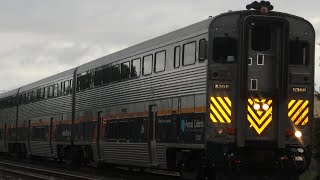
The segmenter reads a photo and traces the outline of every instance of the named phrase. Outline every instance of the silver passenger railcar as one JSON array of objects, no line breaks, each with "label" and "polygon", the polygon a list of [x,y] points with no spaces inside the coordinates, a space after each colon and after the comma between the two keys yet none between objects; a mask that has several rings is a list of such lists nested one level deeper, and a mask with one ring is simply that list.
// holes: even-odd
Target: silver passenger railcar
[{"label": "silver passenger railcar", "polygon": [[314,50],[315,34],[312,25],[302,18],[292,15],[271,11],[273,7],[266,1],[251,3],[246,11],[228,12],[136,45],[93,61],[72,69],[1,95],[0,124],[0,143],[4,144],[3,152],[16,153],[57,158],[61,160],[71,160],[76,164],[95,162],[176,171],[180,171],[183,177],[196,178],[205,168],[222,169],[241,169],[257,167],[265,169],[276,169],[283,173],[289,171],[294,178],[308,167],[311,159],[311,132],[313,113]]}]

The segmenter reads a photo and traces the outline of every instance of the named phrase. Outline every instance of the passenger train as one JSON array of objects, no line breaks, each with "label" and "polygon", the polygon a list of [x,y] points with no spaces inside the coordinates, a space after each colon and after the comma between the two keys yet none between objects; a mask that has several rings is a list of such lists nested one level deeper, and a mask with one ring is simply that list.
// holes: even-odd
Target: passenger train
[{"label": "passenger train", "polygon": [[285,13],[272,11],[273,7],[269,2],[260,1],[249,4],[246,10],[227,12],[122,50],[60,73],[5,93],[0,94],[0,151],[15,154],[70,160],[74,163],[88,163],[93,162],[143,168],[180,172],[183,177],[192,177],[207,169],[240,169],[251,168],[272,169],[299,174],[309,167],[311,156],[311,133],[313,117],[314,71],[314,55],[315,33],[313,26],[306,19]]}]

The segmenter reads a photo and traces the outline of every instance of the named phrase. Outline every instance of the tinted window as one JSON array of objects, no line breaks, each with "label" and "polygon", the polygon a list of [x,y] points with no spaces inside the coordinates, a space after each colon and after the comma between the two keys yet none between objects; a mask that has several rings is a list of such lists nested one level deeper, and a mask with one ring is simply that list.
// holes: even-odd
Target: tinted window
[{"label": "tinted window", "polygon": [[201,39],[199,42],[199,61],[204,61],[207,57],[207,43],[205,39]]},{"label": "tinted window", "polygon": [[128,127],[128,121],[124,120],[120,120],[119,123],[119,139],[124,139],[122,140],[129,139],[128,136],[129,132]]},{"label": "tinted window", "polygon": [[87,78],[86,83],[87,83],[86,87],[89,88],[91,88],[93,85],[93,79],[92,75],[93,73],[89,71],[87,73]]},{"label": "tinted window", "polygon": [[58,95],[58,84],[54,84],[54,97],[57,97]]},{"label": "tinted window", "polygon": [[174,48],[174,68],[178,68],[180,65],[180,46],[178,46]]},{"label": "tinted window", "polygon": [[48,97],[48,88],[46,87],[43,88],[44,90],[43,89],[44,93],[44,99],[47,99]]},{"label": "tinted window", "polygon": [[309,47],[308,43],[304,42],[294,41],[296,42],[290,42],[289,51],[289,64],[296,65],[307,65],[308,63],[309,55],[308,50],[309,52]]},{"label": "tinted window", "polygon": [[54,94],[53,87],[54,86],[49,86],[49,90],[47,91],[49,91],[48,95],[49,99],[51,97],[53,97],[53,92]]},{"label": "tinted window", "polygon": [[255,26],[251,28],[251,46],[253,50],[258,51],[265,51],[269,49],[270,49],[271,39],[271,33],[270,28],[267,24],[263,25],[264,24],[260,24]]},{"label": "tinted window", "polygon": [[152,73],[152,55],[148,55],[148,56],[143,57],[143,75],[147,75]]},{"label": "tinted window", "polygon": [[213,41],[213,59],[215,62],[224,63],[236,62],[237,46],[237,42],[235,39],[227,37],[215,37]]},{"label": "tinted window", "polygon": [[185,65],[195,64],[193,63],[195,63],[196,55],[196,43],[194,42],[190,42],[192,43],[185,44],[183,47],[183,63],[181,64]]},{"label": "tinted window", "polygon": [[165,70],[165,64],[166,56],[166,52],[164,51],[160,51],[162,52],[157,52],[155,55],[155,66],[154,68],[155,72],[160,72]]},{"label": "tinted window", "polygon": [[95,71],[94,80],[94,86],[98,86],[102,84],[102,69],[99,69]]},{"label": "tinted window", "polygon": [[111,67],[105,67],[103,70],[103,84],[107,84],[111,82]]},{"label": "tinted window", "polygon": [[136,77],[140,75],[140,57],[139,59],[135,59],[131,61],[131,77]]},{"label": "tinted window", "polygon": [[125,63],[121,63],[121,79],[128,79],[130,75],[130,62],[123,62]]},{"label": "tinted window", "polygon": [[[64,82],[64,88],[65,86],[64,93],[64,94],[68,94],[70,89],[69,82],[68,80]],[[85,76],[83,76],[84,81],[83,85],[84,83],[84,90],[85,88]]]},{"label": "tinted window", "polygon": [[112,66],[112,69],[111,82],[115,82],[120,80],[120,69],[119,65],[116,65]]}]

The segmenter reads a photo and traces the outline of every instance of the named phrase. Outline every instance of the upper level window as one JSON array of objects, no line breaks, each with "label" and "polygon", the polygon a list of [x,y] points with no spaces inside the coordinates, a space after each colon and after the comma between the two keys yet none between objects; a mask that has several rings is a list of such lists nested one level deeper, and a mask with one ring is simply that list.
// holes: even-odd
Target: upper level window
[{"label": "upper level window", "polygon": [[142,72],[143,70],[143,75],[147,75],[152,73],[152,60],[153,56],[152,55],[148,55],[148,56],[143,57],[143,67]]},{"label": "upper level window", "polygon": [[183,47],[183,63],[181,64],[185,65],[183,66],[193,64],[195,63],[196,55],[196,42],[190,42],[192,43],[184,44]]},{"label": "upper level window", "polygon": [[140,58],[136,59],[135,59],[131,61],[131,77],[138,77],[140,74],[140,66],[141,68],[140,62]]},{"label": "upper level window", "polygon": [[104,68],[103,69],[103,79],[102,77],[103,81],[103,84],[107,84],[111,82],[111,67],[106,67]]},{"label": "upper level window", "polygon": [[[78,90],[82,90],[86,89],[86,73],[81,73],[83,74],[78,75],[77,82],[78,80],[77,84],[78,84],[77,88]],[[61,84],[64,87],[62,88],[61,89],[61,93],[64,94],[66,93],[68,87],[66,83],[65,82]]]},{"label": "upper level window", "polygon": [[129,61],[127,62],[121,63],[121,79],[128,79],[130,75],[130,63]]},{"label": "upper level window", "polygon": [[205,39],[201,39],[199,42],[199,62],[203,62],[206,58],[207,60],[207,41]]},{"label": "upper level window", "polygon": [[94,86],[98,86],[102,84],[102,69],[98,69],[95,71],[94,78]]},{"label": "upper level window", "polygon": [[155,55],[155,59],[154,68],[155,72],[160,72],[165,70],[165,64],[166,56],[166,52],[164,51],[160,51],[162,52],[157,52]]},{"label": "upper level window", "polygon": [[309,45],[307,42],[295,41],[291,41],[289,47],[289,64],[294,65],[308,65],[309,53]]},{"label": "upper level window", "polygon": [[48,92],[49,90],[48,94],[48,98],[49,98],[53,97],[54,89],[53,90],[53,85],[52,85],[48,87]]},{"label": "upper level window", "polygon": [[115,65],[113,66],[112,67],[111,82],[115,82],[120,80],[120,69],[119,65]]},{"label": "upper level window", "polygon": [[53,96],[56,97],[58,96],[58,84],[54,84],[54,88],[53,86],[54,89]]},{"label": "upper level window", "polygon": [[236,61],[237,49],[237,40],[229,37],[215,37],[213,41],[213,59],[215,62],[222,63],[229,63],[234,62]]},{"label": "upper level window", "polygon": [[174,68],[178,68],[180,65],[180,46],[178,46],[174,48]]},{"label": "upper level window", "polygon": [[88,88],[92,88],[93,86],[93,72],[89,71],[87,73],[87,78],[86,76],[87,80],[86,83],[87,83],[86,87]]},{"label": "upper level window", "polygon": [[269,25],[267,24],[257,24],[259,25],[254,25],[251,30],[251,48],[256,51],[265,51],[270,49],[271,43],[271,30]]},{"label": "upper level window", "polygon": [[[70,90],[69,81],[68,80],[64,82],[64,86],[65,90],[64,88],[64,92],[65,96],[67,93],[68,95]],[[84,83],[84,90],[85,88],[85,74],[83,77],[84,81],[83,79]]]}]

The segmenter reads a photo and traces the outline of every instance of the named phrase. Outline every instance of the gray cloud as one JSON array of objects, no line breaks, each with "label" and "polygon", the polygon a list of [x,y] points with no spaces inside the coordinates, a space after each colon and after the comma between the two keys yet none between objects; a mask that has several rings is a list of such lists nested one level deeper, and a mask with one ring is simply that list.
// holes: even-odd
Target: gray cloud
[{"label": "gray cloud", "polygon": [[[0,70],[0,89],[11,89],[68,69],[124,48],[160,35],[205,19],[229,10],[238,10],[245,9],[245,5],[252,2],[253,0],[240,1],[210,0],[199,1],[187,0],[164,0],[160,1],[140,0],[134,1],[96,0],[92,1],[82,0],[57,0],[53,1],[33,0],[24,1],[16,0],[2,0],[0,8],[0,59],[1,63]],[[320,14],[317,8],[320,6],[320,1],[315,1],[311,3],[303,3],[299,0],[272,1],[276,11],[283,11],[304,17],[314,24],[317,34],[320,34]],[[320,76],[318,67],[316,77]],[[316,84],[320,83],[318,78]],[[316,42],[320,41],[318,37]]]}]

